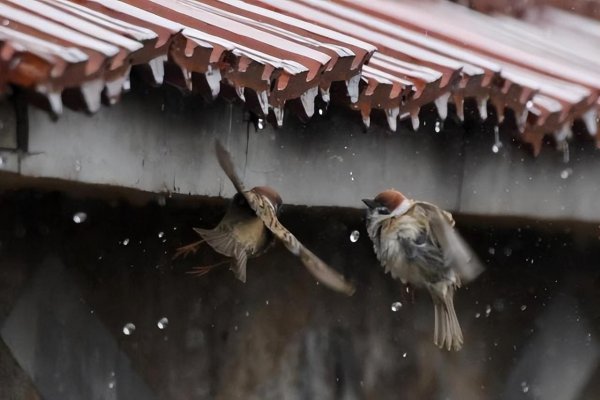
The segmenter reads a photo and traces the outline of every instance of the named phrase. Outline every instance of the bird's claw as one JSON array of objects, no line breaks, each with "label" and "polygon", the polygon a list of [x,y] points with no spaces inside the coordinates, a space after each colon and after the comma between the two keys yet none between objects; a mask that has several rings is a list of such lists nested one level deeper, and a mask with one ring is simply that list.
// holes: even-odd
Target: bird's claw
[{"label": "bird's claw", "polygon": [[185,272],[188,274],[193,275],[197,277],[200,277],[205,275],[211,271],[214,267],[215,266],[208,266],[206,267],[196,267],[192,268],[192,270]]},{"label": "bird's claw", "polygon": [[184,258],[191,254],[195,254],[203,241],[202,240],[190,244],[188,245],[182,246],[176,249],[176,251],[172,259],[176,259],[180,257]]}]

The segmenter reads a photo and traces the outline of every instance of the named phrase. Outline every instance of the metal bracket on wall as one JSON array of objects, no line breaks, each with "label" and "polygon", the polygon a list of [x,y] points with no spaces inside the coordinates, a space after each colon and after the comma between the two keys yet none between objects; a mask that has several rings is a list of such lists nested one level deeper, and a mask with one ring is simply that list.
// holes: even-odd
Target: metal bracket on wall
[{"label": "metal bracket on wall", "polygon": [[4,98],[0,98],[0,171],[19,172],[20,156],[21,152],[27,151],[28,133],[28,125],[27,104],[20,92],[14,92],[10,97]]}]

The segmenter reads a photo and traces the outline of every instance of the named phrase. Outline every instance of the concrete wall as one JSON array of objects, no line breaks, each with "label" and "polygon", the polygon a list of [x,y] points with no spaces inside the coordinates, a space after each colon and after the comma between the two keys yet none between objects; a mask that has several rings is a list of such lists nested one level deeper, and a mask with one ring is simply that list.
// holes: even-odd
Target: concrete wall
[{"label": "concrete wall", "polygon": [[[200,202],[194,209],[177,207],[168,199],[166,206],[150,205],[140,208],[117,202],[73,200],[56,193],[19,192],[0,195],[0,390],[3,399],[221,400],[406,400],[439,399],[484,400],[500,399],[591,400],[600,397],[600,323],[598,319],[600,276],[596,260],[600,257],[596,234],[578,237],[561,227],[548,231],[550,223],[499,226],[494,218],[471,222],[459,221],[459,228],[487,267],[482,276],[456,293],[456,310],[465,334],[465,346],[458,354],[439,350],[432,344],[433,309],[429,295],[419,290],[413,299],[378,266],[363,226],[362,213],[356,210],[290,206],[283,209],[282,220],[305,244],[358,285],[356,294],[351,299],[316,285],[314,280],[281,245],[262,257],[249,260],[247,284],[242,284],[224,267],[197,279],[184,273],[192,267],[216,262],[222,259],[205,246],[193,257],[172,261],[175,247],[196,239],[192,226],[211,227],[223,216],[224,202]],[[86,212],[87,221],[76,225],[71,217],[78,212]],[[122,331],[127,322],[137,327],[129,336]],[[359,229],[359,241],[349,241],[350,232]],[[161,330],[156,323],[166,317],[170,323]],[[404,303],[396,313],[391,310],[392,302]]]},{"label": "concrete wall", "polygon": [[[504,145],[497,154],[492,152],[494,137],[491,125],[483,125],[467,114],[467,130],[450,120],[440,134],[434,131],[435,120],[432,112],[422,112],[422,129],[416,133],[409,129],[407,123],[400,123],[397,133],[390,132],[384,119],[379,122],[375,114],[369,132],[364,134],[359,114],[340,107],[332,107],[322,116],[316,115],[306,126],[288,112],[283,128],[276,129],[269,125],[258,132],[244,120],[244,112],[239,104],[227,104],[222,100],[204,106],[199,99],[187,100],[167,95],[160,89],[146,94],[132,93],[113,108],[104,107],[93,116],[67,111],[54,123],[46,113],[30,108],[29,152],[21,156],[3,151],[3,170],[17,172],[26,177],[51,177],[86,183],[110,184],[153,192],[167,191],[212,196],[231,196],[234,190],[218,167],[213,152],[213,138],[218,137],[229,146],[248,187],[267,184],[277,188],[286,203],[303,205],[361,207],[361,199],[393,186],[412,197],[435,202],[451,210],[474,214],[574,219],[600,221],[599,195],[600,153],[582,139],[577,139],[571,147],[569,164],[563,163],[561,153],[547,147],[537,159],[503,134]],[[186,102],[186,106],[174,113],[172,103]]]}]

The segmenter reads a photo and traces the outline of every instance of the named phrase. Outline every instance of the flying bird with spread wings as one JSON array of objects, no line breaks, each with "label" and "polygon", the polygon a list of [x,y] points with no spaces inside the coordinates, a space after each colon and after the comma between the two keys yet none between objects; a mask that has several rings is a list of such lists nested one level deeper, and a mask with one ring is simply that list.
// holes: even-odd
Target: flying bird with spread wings
[{"label": "flying bird with spread wings", "polygon": [[430,203],[408,199],[401,193],[395,190],[388,190],[379,194],[373,199],[362,200],[367,206],[367,231],[373,243],[375,253],[386,273],[390,273],[392,277],[414,286],[427,289],[432,297],[435,312],[434,343],[441,348],[460,350],[464,341],[462,331],[457,318],[453,302],[455,290],[465,283],[475,279],[483,269],[478,259],[454,228],[454,220],[451,214]]},{"label": "flying bird with spread wings", "polygon": [[229,263],[231,269],[239,280],[246,282],[246,264],[248,258],[256,257],[266,252],[276,240],[280,240],[290,252],[299,257],[302,263],[317,280],[329,288],[348,295],[352,295],[356,288],[344,278],[343,275],[334,270],[308,249],[278,221],[277,215],[282,203],[282,199],[276,191],[263,185],[246,191],[236,172],[231,156],[217,139],[216,146],[216,153],[220,166],[233,184],[237,192],[223,218],[214,229],[193,229],[203,239],[179,248],[174,257],[195,253],[200,245],[205,242],[217,252],[232,259],[212,266],[195,268],[191,273],[198,275],[203,275],[220,264]]}]

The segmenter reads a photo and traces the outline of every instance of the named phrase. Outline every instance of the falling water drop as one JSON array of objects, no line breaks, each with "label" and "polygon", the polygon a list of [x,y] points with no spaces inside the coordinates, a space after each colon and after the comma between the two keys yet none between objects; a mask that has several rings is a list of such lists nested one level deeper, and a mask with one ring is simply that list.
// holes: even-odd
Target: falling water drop
[{"label": "falling water drop", "polygon": [[80,172],[81,170],[81,164],[80,160],[76,160],[75,163],[75,164],[74,168],[76,172]]},{"label": "falling water drop", "polygon": [[391,309],[394,313],[395,312],[399,311],[402,307],[402,303],[400,302],[394,302],[393,304],[392,302]]},{"label": "falling water drop", "polygon": [[527,309],[527,305],[521,305],[520,309],[521,311],[525,311]]},{"label": "falling water drop", "polygon": [[485,314],[486,318],[489,317],[490,314],[492,309],[490,305],[488,305],[490,304],[486,305]]},{"label": "falling water drop", "polygon": [[122,242],[121,242],[123,246],[127,246],[129,244],[130,240],[129,238],[125,238],[125,240],[124,238]]},{"label": "falling water drop", "polygon": [[522,383],[521,381],[521,388],[523,392],[523,393],[527,393],[529,391],[529,387],[527,383],[528,382],[523,381]]},{"label": "falling water drop", "polygon": [[73,215],[73,219],[74,223],[79,224],[85,222],[87,218],[87,214],[84,212],[78,212]]},{"label": "falling water drop", "polygon": [[321,115],[323,115],[324,114],[324,110],[321,108],[318,109],[318,114]]},{"label": "falling water drop", "polygon": [[570,155],[569,144],[566,140],[562,142],[561,141],[560,148],[562,150],[563,156],[563,163],[567,164],[570,160]]},{"label": "falling water drop", "polygon": [[436,121],[434,129],[436,133],[439,133],[440,132],[442,128],[441,125],[442,125],[440,120]]},{"label": "falling water drop", "polygon": [[567,179],[572,175],[573,171],[571,168],[567,168],[563,170],[562,170],[560,174],[560,177],[563,179]]},{"label": "falling water drop", "polygon": [[265,129],[264,128],[264,120],[261,118],[259,118],[257,122],[257,126],[259,130]]},{"label": "falling water drop", "polygon": [[123,334],[128,335],[126,336],[132,335],[136,328],[134,324],[130,322],[124,325],[122,332],[123,330]]},{"label": "falling water drop", "polygon": [[350,237],[350,241],[354,243],[358,241],[360,236],[360,232],[356,230],[354,230],[353,232],[352,230]]},{"label": "falling water drop", "polygon": [[500,151],[503,146],[502,142],[500,140],[499,132],[499,128],[500,127],[496,126],[494,128],[494,143],[492,147],[492,152],[496,154]]},{"label": "falling water drop", "polygon": [[163,233],[162,231],[158,233],[158,238],[163,238],[164,236],[164,231]]},{"label": "falling water drop", "polygon": [[158,328],[162,330],[166,329],[168,325],[169,321],[167,317],[162,317],[157,323]]}]

